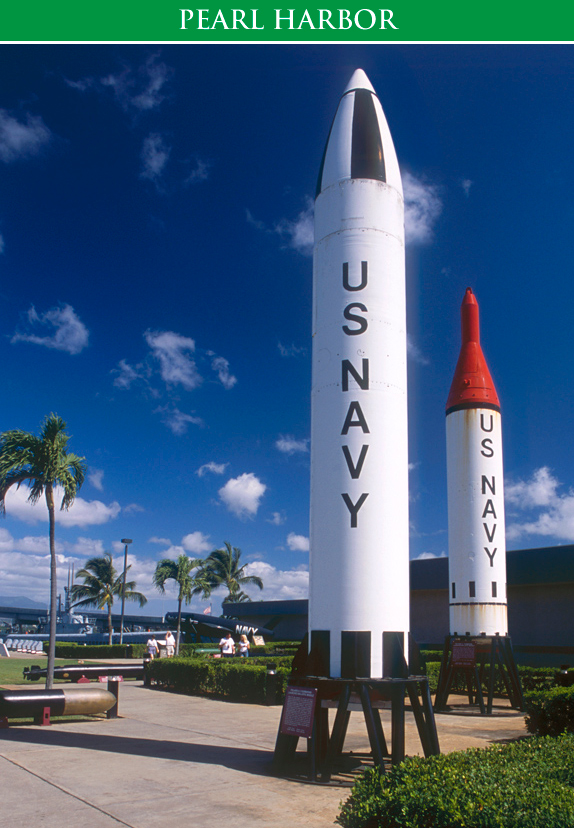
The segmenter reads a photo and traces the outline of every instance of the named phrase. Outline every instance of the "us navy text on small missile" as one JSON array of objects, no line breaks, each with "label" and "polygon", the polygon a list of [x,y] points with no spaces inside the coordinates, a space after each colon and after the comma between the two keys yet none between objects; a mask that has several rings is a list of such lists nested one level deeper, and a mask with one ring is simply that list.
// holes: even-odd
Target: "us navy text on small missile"
[{"label": "us navy text on small missile", "polygon": [[[481,494],[486,496],[487,498],[482,515],[484,521],[490,516],[496,521],[497,516],[492,497],[496,495],[496,480],[493,474],[490,479],[482,473],[481,478]],[[487,458],[494,458],[495,454],[492,438],[484,438],[481,442],[481,455]],[[494,428],[493,417],[492,413],[486,415],[490,420],[488,424],[485,417],[485,413],[481,411],[480,416],[480,427],[483,432],[492,432]],[[497,524],[493,523],[491,531],[486,522],[483,522],[483,528],[489,543],[492,545],[496,531]],[[497,546],[491,551],[485,545],[484,550],[488,556],[490,562],[490,566],[494,567],[494,557],[497,551]]]},{"label": "us navy text on small missile", "polygon": [[[306,10],[300,15],[295,16],[295,9],[274,9],[275,17],[274,29],[301,30],[306,26],[309,30],[322,29],[345,30],[356,28],[362,30],[379,29],[383,30],[387,28],[399,29],[392,21],[393,11],[389,9],[374,9],[363,8],[352,14],[348,9],[324,9]],[[220,9],[213,15],[210,9],[181,9],[181,30],[192,28],[199,30],[215,29],[220,26],[223,30],[236,30],[241,28],[248,30],[264,30],[266,25],[258,25],[262,19],[257,17],[259,9],[231,9],[224,12]]]}]

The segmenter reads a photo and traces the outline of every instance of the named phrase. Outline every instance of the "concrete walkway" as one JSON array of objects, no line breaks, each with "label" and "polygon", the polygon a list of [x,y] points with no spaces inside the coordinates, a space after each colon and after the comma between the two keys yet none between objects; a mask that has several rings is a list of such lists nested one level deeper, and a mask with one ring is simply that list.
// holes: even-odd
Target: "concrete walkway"
[{"label": "concrete walkway", "polygon": [[[92,828],[180,828],[325,828],[334,824],[340,802],[347,798],[350,789],[318,786],[269,777],[268,773],[282,708],[238,704],[173,694],[143,687],[140,682],[125,682],[120,689],[120,717],[115,720],[96,719],[58,723],[50,727],[14,726],[0,731],[0,828],[73,828],[83,824]],[[456,714],[436,716],[442,752],[525,736],[523,715],[506,707],[496,708],[493,717],[470,716],[464,707]],[[351,718],[345,750],[369,750],[363,717],[356,712]],[[407,713],[407,753],[421,752],[411,713]],[[389,712],[383,712],[384,730],[388,733]]]}]

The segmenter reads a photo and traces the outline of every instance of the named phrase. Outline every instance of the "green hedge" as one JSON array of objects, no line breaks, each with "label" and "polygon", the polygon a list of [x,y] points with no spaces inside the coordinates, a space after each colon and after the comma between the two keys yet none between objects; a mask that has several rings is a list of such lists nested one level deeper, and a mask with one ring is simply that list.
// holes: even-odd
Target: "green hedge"
[{"label": "green hedge", "polygon": [[275,676],[270,676],[266,666],[252,664],[246,659],[211,660],[198,658],[179,658],[156,659],[148,667],[148,678],[158,686],[188,695],[215,696],[231,701],[249,702],[261,704],[267,704],[268,693],[272,688],[269,682],[273,683],[275,702],[279,703],[283,700],[290,668],[286,667],[278,667]]},{"label": "green hedge", "polygon": [[574,687],[555,687],[548,690],[543,690],[525,693],[526,728],[529,732],[542,736],[548,735],[555,736],[565,732],[574,733]]},{"label": "green hedge", "polygon": [[[68,642],[56,642],[56,657],[67,659],[80,659],[133,658],[142,658],[145,651],[145,644],[127,644],[101,645],[83,644]],[[44,651],[47,652],[48,648],[48,642],[44,642]]]},{"label": "green hedge", "polygon": [[413,757],[394,767],[384,776],[370,769],[355,783],[350,797],[343,805],[337,820],[344,828],[573,828],[574,819],[574,736],[565,734],[558,738],[529,738],[517,743],[480,749],[474,749],[428,758]]}]

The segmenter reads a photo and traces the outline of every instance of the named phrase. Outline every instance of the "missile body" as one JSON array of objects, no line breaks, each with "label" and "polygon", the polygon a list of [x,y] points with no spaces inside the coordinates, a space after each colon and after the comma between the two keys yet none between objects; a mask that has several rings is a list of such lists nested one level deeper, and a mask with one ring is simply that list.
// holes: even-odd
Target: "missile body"
[{"label": "missile body", "polygon": [[403,648],[409,625],[408,486],[404,216],[401,177],[393,143],[381,105],[364,71],[355,71],[339,103],[320,168],[315,207],[311,464],[309,635],[311,653],[319,652],[330,677],[383,676],[383,632],[399,632]]},{"label": "missile body", "polygon": [[468,287],[461,308],[462,346],[446,407],[449,553],[450,634],[507,635],[506,561],[503,474],[500,403],[480,345],[478,303]]}]

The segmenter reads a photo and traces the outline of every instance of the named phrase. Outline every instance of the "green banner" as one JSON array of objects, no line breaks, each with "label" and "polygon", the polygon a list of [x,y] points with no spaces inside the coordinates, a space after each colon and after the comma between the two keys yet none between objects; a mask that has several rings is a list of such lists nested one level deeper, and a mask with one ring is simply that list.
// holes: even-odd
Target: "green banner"
[{"label": "green banner", "polygon": [[106,41],[193,42],[367,42],[404,41],[563,41],[574,40],[574,7],[567,4],[544,6],[531,1],[499,3],[488,0],[470,6],[457,0],[430,2],[419,0],[385,0],[386,8],[341,2],[337,5],[281,7],[270,2],[261,3],[255,8],[205,3],[180,9],[180,4],[139,0],[102,0],[97,4],[80,4],[71,0],[58,0],[54,4],[39,0],[31,0],[27,4],[5,3],[0,14],[2,42]]}]

